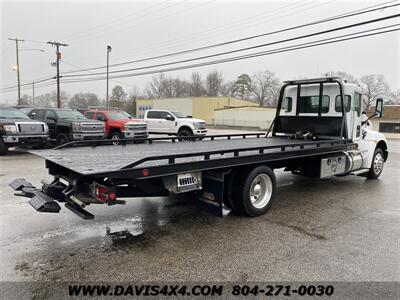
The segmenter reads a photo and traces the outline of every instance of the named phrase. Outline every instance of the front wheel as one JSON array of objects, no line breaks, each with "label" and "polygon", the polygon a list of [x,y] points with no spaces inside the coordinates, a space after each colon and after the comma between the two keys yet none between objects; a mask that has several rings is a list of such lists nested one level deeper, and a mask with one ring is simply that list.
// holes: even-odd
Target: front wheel
[{"label": "front wheel", "polygon": [[62,145],[67,143],[71,141],[70,140],[67,134],[63,133],[59,133],[56,139],[57,146],[58,145]]},{"label": "front wheel", "polygon": [[8,152],[8,145],[6,145],[3,141],[1,137],[0,139],[0,155],[6,155]]},{"label": "front wheel", "polygon": [[110,137],[112,141],[112,144],[115,145],[119,145],[120,143],[121,136],[120,132],[115,131],[113,132],[112,133]]},{"label": "front wheel", "polygon": [[377,147],[374,153],[371,166],[366,176],[369,179],[376,179],[381,175],[384,165],[385,160],[384,159],[384,154],[382,149]]},{"label": "front wheel", "polygon": [[242,177],[243,178],[240,192],[233,196],[234,206],[239,212],[252,217],[265,214],[270,208],[274,198],[276,187],[276,178],[271,168],[264,166],[258,166]]},{"label": "front wheel", "polygon": [[187,129],[183,129],[179,131],[178,134],[179,141],[188,141],[192,139],[189,137],[193,135],[193,133]]}]

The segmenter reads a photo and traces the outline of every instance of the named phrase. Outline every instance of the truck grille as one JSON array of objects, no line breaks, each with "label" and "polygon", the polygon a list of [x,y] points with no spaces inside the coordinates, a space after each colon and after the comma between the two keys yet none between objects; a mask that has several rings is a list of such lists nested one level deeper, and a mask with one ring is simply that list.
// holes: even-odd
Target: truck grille
[{"label": "truck grille", "polygon": [[45,133],[45,129],[43,124],[39,123],[19,123],[18,126],[18,132],[22,134],[28,135],[33,134],[41,134]]},{"label": "truck grille", "polygon": [[104,126],[103,124],[95,123],[83,123],[82,122],[81,127],[82,132],[95,132],[104,131]]},{"label": "truck grille", "polygon": [[198,129],[206,129],[206,123],[204,122],[199,122],[198,125]]},{"label": "truck grille", "polygon": [[137,124],[127,124],[125,125],[125,129],[129,131],[146,131],[147,129],[147,124],[143,123],[139,123]]}]

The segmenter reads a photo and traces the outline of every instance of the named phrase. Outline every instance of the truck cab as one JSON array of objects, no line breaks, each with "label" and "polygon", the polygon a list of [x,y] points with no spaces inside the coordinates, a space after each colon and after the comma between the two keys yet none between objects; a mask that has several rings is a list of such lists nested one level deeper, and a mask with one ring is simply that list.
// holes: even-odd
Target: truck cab
[{"label": "truck cab", "polygon": [[[388,152],[386,138],[383,134],[373,130],[362,111],[362,105],[365,98],[359,86],[340,80],[340,78],[333,77],[327,78],[324,83],[320,78],[317,83],[313,84],[311,80],[295,81],[287,81],[281,90],[281,102],[274,123],[274,135],[283,135],[292,136],[308,139],[321,139],[335,137],[347,138],[358,144],[358,150],[362,158],[364,169],[357,172],[367,171],[375,159],[376,164],[381,165],[387,160]],[[381,117],[383,113],[383,99],[377,99],[375,113],[368,118],[370,119],[376,117]],[[381,153],[374,153],[378,148]]]},{"label": "truck cab", "polygon": [[176,135],[185,139],[185,137],[194,136],[205,136],[207,132],[204,120],[200,119],[195,119],[188,116],[177,111],[169,110],[157,110],[154,109],[145,111],[144,119],[148,125],[148,129],[150,133],[159,134],[163,134]]},{"label": "truck cab", "polygon": [[124,111],[120,110],[89,110],[84,113],[85,117],[89,119],[97,120],[105,122],[106,137],[109,139],[112,139],[114,144],[118,144],[120,139],[143,139],[148,137],[147,124],[142,120],[138,119],[134,119],[131,115]]}]

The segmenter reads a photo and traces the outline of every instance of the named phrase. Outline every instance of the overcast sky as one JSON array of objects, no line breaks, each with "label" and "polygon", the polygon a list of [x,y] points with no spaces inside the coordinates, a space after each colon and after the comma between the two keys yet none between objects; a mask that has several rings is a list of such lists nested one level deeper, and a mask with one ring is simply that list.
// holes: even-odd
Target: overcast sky
[{"label": "overcast sky", "polygon": [[[1,38],[0,42],[1,68],[1,88],[16,85],[16,72],[11,69],[16,64],[15,43],[8,40],[9,36],[26,40],[20,43],[20,49],[42,49],[46,51],[20,51],[21,82],[26,83],[55,75],[56,69],[49,64],[55,60],[55,49],[45,42],[52,41],[67,43],[69,47],[62,47],[61,72],[106,65],[106,45],[111,45],[110,64],[119,63],[188,49],[272,31],[329,17],[389,1],[341,1],[337,0],[319,1],[310,0],[278,1],[222,1],[214,0],[192,1],[67,1],[1,1]],[[282,80],[304,77],[317,77],[327,71],[346,71],[358,77],[367,74],[384,74],[392,89],[400,89],[400,32],[392,33],[311,48],[193,69],[170,72],[166,75],[189,78],[191,71],[197,71],[204,74],[215,69],[222,71],[225,79],[231,80],[243,73],[251,73],[267,69],[274,72]],[[199,52],[173,57],[120,66],[110,69],[134,68],[221,52],[269,42],[375,18],[400,13],[399,7],[300,29]],[[399,23],[399,18],[331,34],[229,55],[227,57],[272,49],[328,37]],[[63,83],[61,89],[72,95],[77,92],[94,92],[101,97],[105,96],[105,80],[93,82]],[[110,86],[121,84],[128,93],[134,85],[143,90],[152,75],[147,75],[120,79],[110,82]],[[16,104],[17,90],[5,93],[3,89],[0,101]],[[56,85],[36,89],[36,95],[54,90]],[[32,89],[26,86],[21,92],[31,95]]]}]

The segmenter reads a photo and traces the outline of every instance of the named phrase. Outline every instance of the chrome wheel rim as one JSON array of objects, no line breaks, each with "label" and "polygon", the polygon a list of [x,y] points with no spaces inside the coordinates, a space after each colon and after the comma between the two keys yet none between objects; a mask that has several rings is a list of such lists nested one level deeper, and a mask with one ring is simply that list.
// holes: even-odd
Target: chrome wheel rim
[{"label": "chrome wheel rim", "polygon": [[118,145],[119,143],[119,139],[120,139],[118,135],[113,135],[111,136],[112,144],[114,145]]},{"label": "chrome wheel rim", "polygon": [[383,157],[381,153],[377,153],[374,159],[373,166],[374,173],[377,175],[381,173],[383,169],[384,161]]},{"label": "chrome wheel rim", "polygon": [[270,200],[272,195],[272,188],[273,190],[271,178],[266,174],[260,174],[254,178],[251,185],[250,190],[250,198],[252,205],[256,208],[260,209],[266,206]]}]

